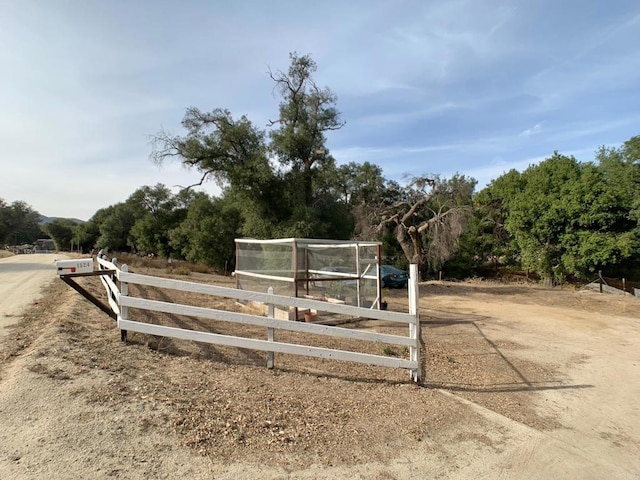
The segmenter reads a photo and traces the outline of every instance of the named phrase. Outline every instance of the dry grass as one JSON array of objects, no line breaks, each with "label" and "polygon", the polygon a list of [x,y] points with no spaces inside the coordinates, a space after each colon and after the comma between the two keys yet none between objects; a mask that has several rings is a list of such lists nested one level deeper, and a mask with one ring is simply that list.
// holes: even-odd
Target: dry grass
[{"label": "dry grass", "polygon": [[[177,432],[183,443],[203,455],[222,460],[244,458],[253,463],[273,463],[292,469],[317,463],[350,464],[384,459],[401,447],[440,448],[430,440],[430,432],[443,432],[462,422],[482,424],[482,419],[462,404],[440,394],[437,389],[446,389],[532,427],[551,428],[557,426],[553,418],[540,415],[533,407],[534,390],[555,380],[557,374],[551,366],[513,358],[508,354],[521,348],[516,344],[488,342],[481,329],[481,319],[473,315],[451,315],[435,311],[423,316],[423,337],[429,341],[423,353],[428,379],[426,387],[413,386],[406,371],[303,357],[276,354],[276,370],[265,369],[265,353],[131,333],[127,345],[121,343],[113,321],[72,292],[67,311],[56,316],[54,299],[59,298],[66,287],[57,280],[45,293],[45,297],[25,314],[24,321],[5,345],[14,345],[4,354],[3,366],[26,349],[49,327],[47,346],[33,353],[38,359],[30,371],[61,381],[86,378],[98,370],[109,374],[109,382],[77,389],[88,403],[98,403],[117,410],[121,405],[141,403],[167,413],[165,419],[147,427]],[[146,314],[146,321],[264,339],[265,330],[178,316]],[[143,287],[136,293],[166,301],[233,310],[241,309],[234,301]],[[306,338],[313,344],[383,354],[385,346],[328,338]],[[406,290],[385,293],[391,309],[406,311]],[[373,322],[354,322],[351,327],[399,334],[397,325],[380,325]],[[190,281],[206,281],[230,286],[232,278],[190,272]],[[179,273],[166,274],[166,265],[137,266],[139,272],[181,278]],[[421,286],[423,298],[455,287],[441,283]],[[85,287],[99,296],[105,295],[97,279],[84,279]],[[278,333],[278,341],[296,341],[302,334]],[[131,318],[142,318],[142,312],[131,311]],[[460,284],[462,290],[480,287]],[[548,302],[548,292],[539,296]]]}]

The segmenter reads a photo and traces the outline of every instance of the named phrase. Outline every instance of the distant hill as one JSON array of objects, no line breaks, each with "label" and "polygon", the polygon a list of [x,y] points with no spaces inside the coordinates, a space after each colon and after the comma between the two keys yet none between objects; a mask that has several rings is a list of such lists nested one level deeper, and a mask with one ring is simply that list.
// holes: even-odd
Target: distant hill
[{"label": "distant hill", "polygon": [[75,218],[53,217],[49,217],[41,215],[40,220],[40,225],[45,225],[50,223],[57,219],[68,220],[80,224],[82,224],[87,223],[83,220],[82,220]]}]

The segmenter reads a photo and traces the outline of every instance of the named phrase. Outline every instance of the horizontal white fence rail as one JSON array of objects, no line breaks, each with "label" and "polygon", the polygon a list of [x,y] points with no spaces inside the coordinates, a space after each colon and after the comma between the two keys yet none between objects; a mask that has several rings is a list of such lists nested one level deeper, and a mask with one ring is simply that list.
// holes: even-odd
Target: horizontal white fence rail
[{"label": "horizontal white fence rail", "polygon": [[[274,352],[339,360],[410,370],[412,379],[416,382],[421,382],[420,347],[420,328],[418,310],[417,266],[411,266],[409,287],[409,313],[385,311],[300,298],[248,291],[238,289],[130,273],[124,264],[121,269],[114,263],[98,258],[99,269],[114,269],[120,284],[120,291],[110,277],[102,279],[112,308],[118,317],[118,327],[122,330],[228,346],[267,351],[267,365],[272,369]],[[140,285],[263,303],[269,307],[267,317],[256,315],[134,297],[128,295],[129,284]],[[268,333],[265,340],[213,333],[146,323],[129,318],[129,308],[195,317],[245,325],[264,327]],[[274,306],[294,307],[303,310],[315,310],[361,318],[407,324],[410,335],[404,336],[350,329],[340,327],[278,319],[274,318]],[[409,359],[274,341],[274,330],[281,330],[408,347]]]},{"label": "horizontal white fence rail", "polygon": [[285,321],[273,318],[267,318],[260,316],[212,309],[131,297],[121,297],[121,305],[136,308],[172,314],[179,314],[234,323],[280,329],[283,330],[337,337],[349,338],[359,340],[408,346],[412,346],[414,342],[410,337],[361,331],[331,326],[291,321]]},{"label": "horizontal white fence rail", "polygon": [[[120,292],[112,278],[107,275],[101,275],[99,278],[105,288],[109,305],[115,314],[119,316],[121,312],[119,306]],[[113,270],[117,271],[119,270],[116,264],[108,261],[97,256],[98,268],[100,270]]]},{"label": "horizontal white fence rail", "polygon": [[264,293],[211,285],[124,272],[120,270],[117,274],[119,281],[128,283],[210,295],[247,301],[253,301],[281,306],[297,307],[301,309],[316,309],[327,312],[388,321],[408,324],[414,321],[409,319],[410,315],[403,313],[377,310],[341,304],[334,304],[327,302],[297,297],[282,296]]}]

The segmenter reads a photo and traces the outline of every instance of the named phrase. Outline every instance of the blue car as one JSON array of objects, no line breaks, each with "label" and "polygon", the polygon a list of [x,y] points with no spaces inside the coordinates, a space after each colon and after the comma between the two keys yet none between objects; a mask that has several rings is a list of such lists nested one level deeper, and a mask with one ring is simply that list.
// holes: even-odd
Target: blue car
[{"label": "blue car", "polygon": [[408,283],[409,276],[407,272],[390,265],[381,265],[381,278],[383,287],[396,288],[405,288]]}]

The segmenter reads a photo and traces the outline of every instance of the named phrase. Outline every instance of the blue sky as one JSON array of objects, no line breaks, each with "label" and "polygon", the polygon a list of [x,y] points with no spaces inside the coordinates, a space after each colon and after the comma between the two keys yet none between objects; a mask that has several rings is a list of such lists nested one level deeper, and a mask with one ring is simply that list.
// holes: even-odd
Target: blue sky
[{"label": "blue sky", "polygon": [[[186,171],[177,162],[158,167],[149,161],[149,137],[163,128],[178,135],[186,107],[228,108],[235,117],[245,114],[260,128],[277,115],[278,102],[266,70],[287,70],[290,51],[311,55],[317,63],[316,83],[333,89],[346,126],[328,135],[328,147],[338,163],[369,161],[380,165],[386,177],[400,181],[407,174],[437,173],[447,176],[457,172],[477,178],[480,188],[512,167],[520,171],[558,151],[589,162],[600,145],[616,146],[640,132],[640,1],[600,0],[322,1],[182,1],[0,0],[0,197],[6,201],[24,200],[43,215],[89,218],[100,208],[123,201],[141,185],[186,185],[200,180],[197,172]],[[207,183],[207,192],[217,192],[214,183]]]}]

